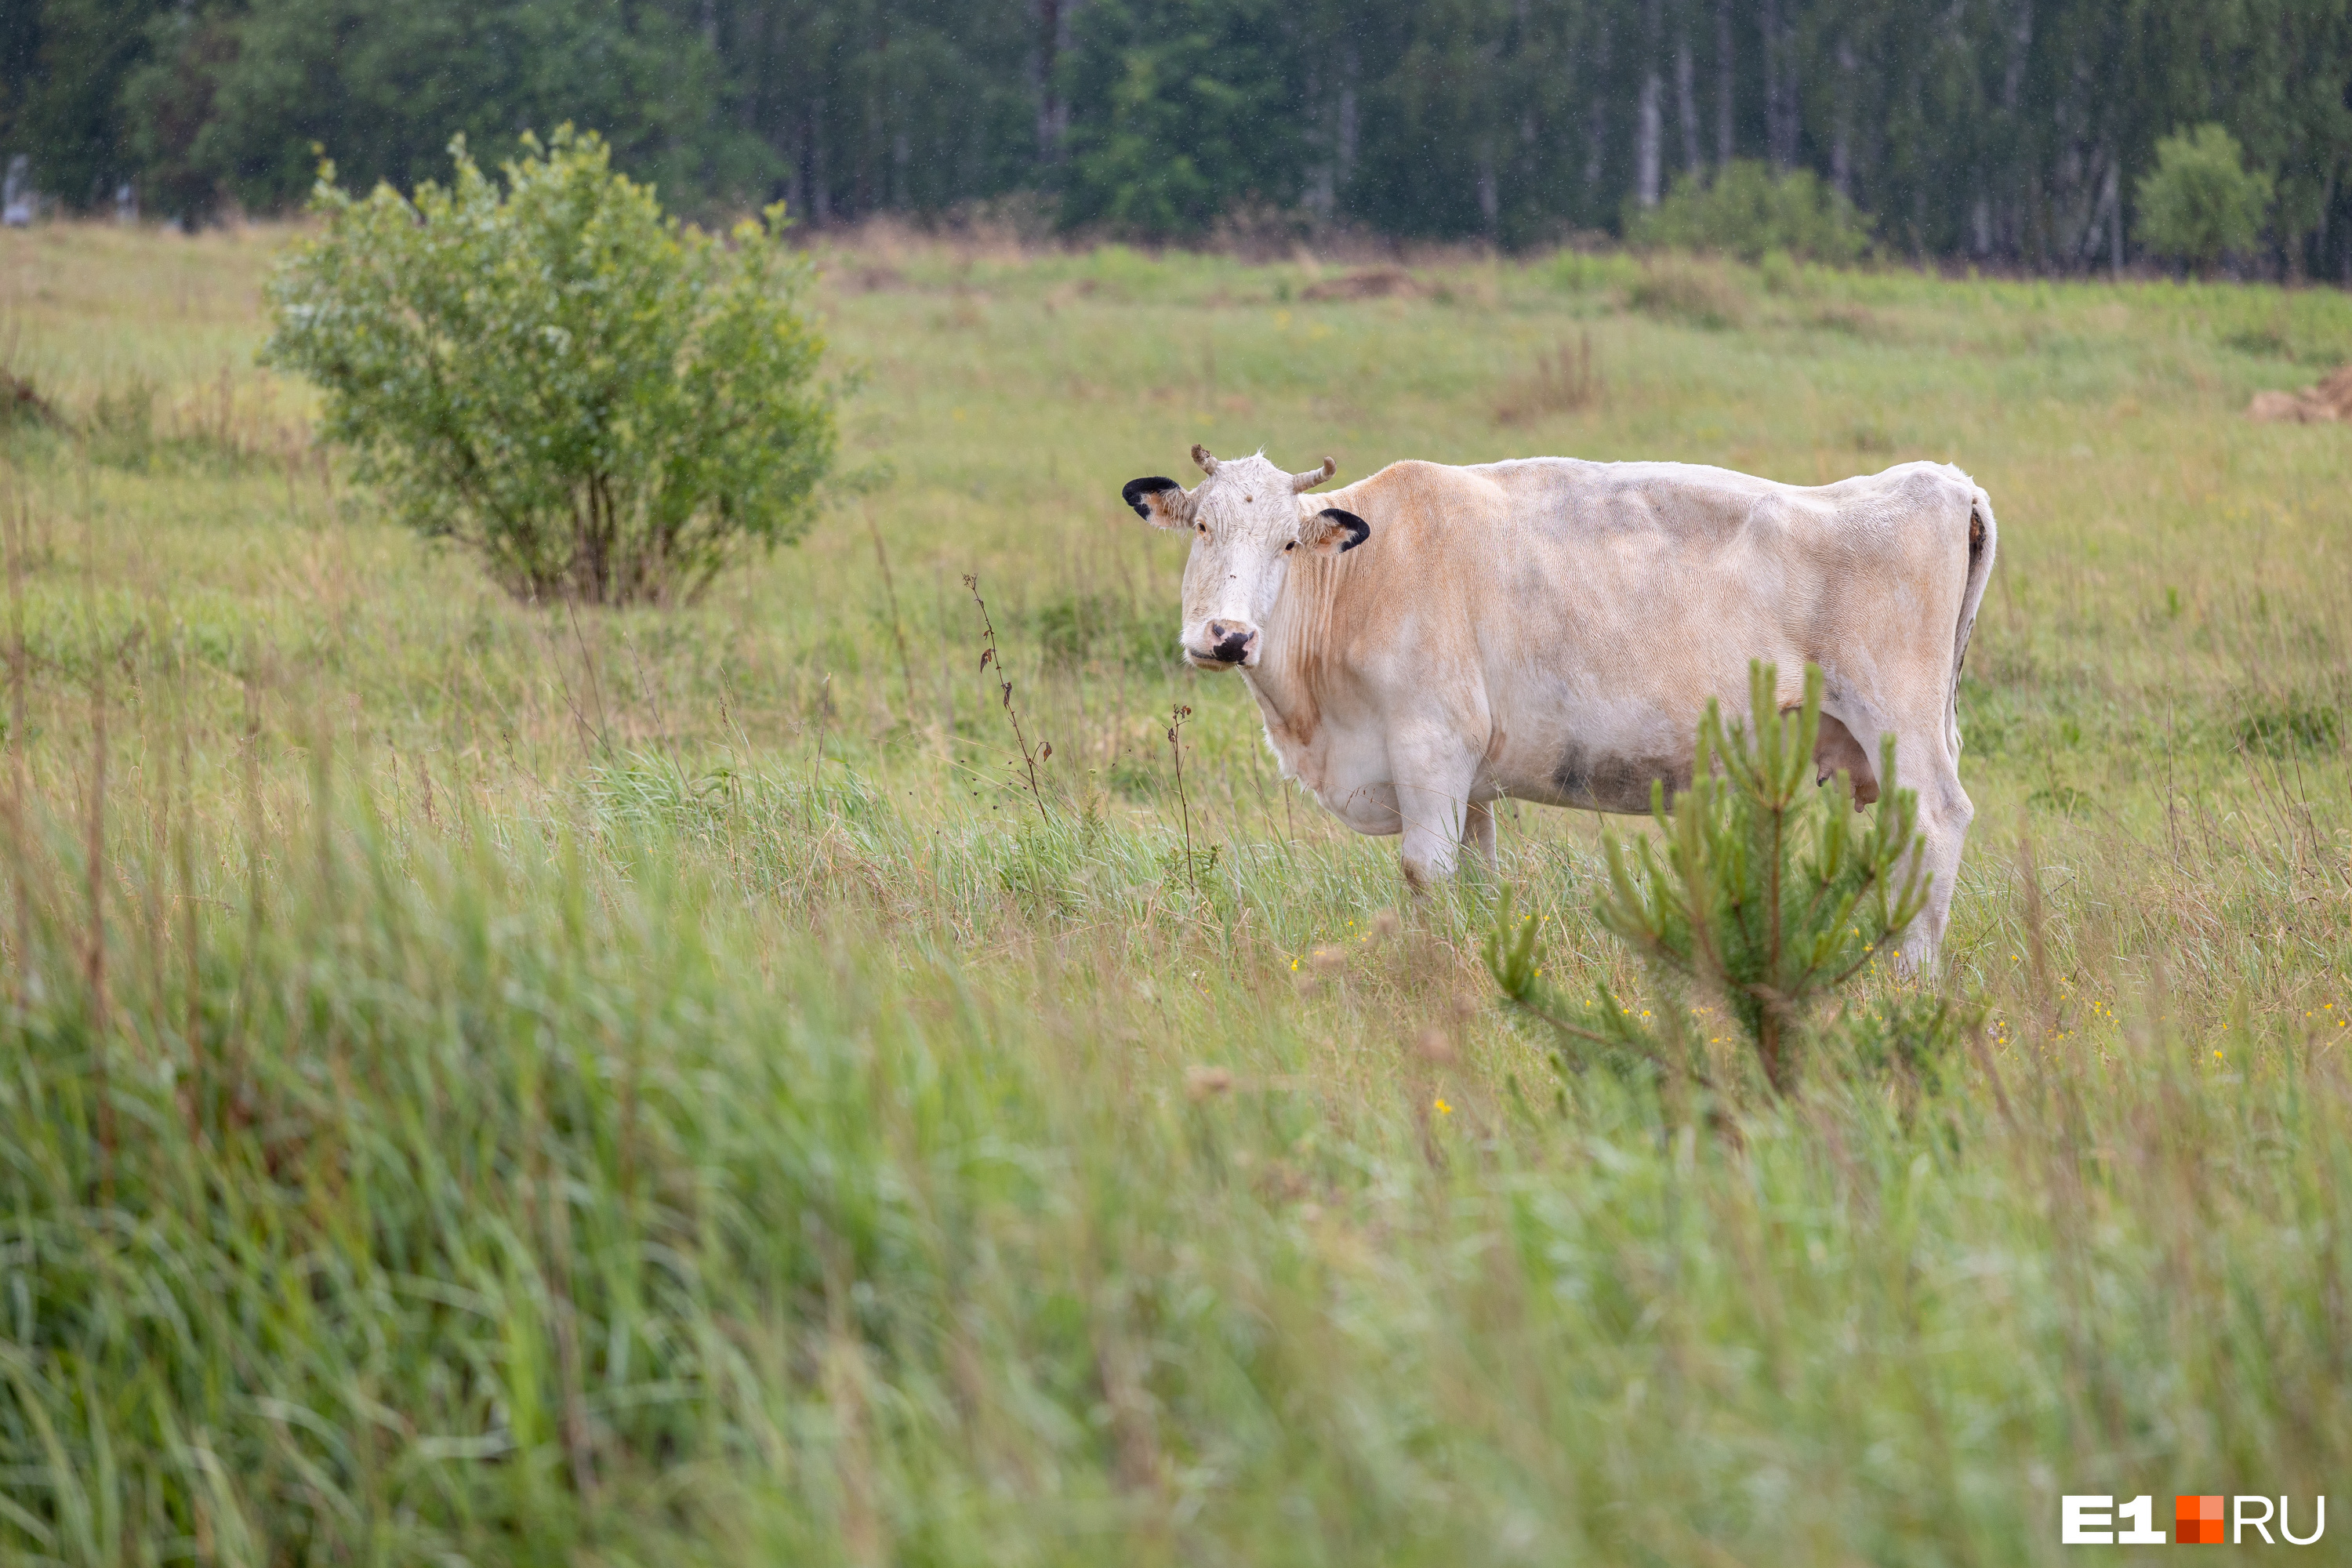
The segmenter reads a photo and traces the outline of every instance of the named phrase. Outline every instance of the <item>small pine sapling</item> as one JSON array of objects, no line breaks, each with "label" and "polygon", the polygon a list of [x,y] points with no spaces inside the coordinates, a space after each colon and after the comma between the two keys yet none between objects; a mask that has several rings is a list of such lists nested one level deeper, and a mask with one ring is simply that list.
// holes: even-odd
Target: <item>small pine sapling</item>
[{"label": "small pine sapling", "polygon": [[[1543,983],[1535,950],[1536,921],[1513,918],[1508,901],[1486,946],[1486,963],[1507,999],[1559,1036],[1562,1058],[1575,1066],[1595,1058],[1620,1068],[1675,1070],[1708,1084],[1703,1042],[1691,1016],[1693,1002],[1713,1003],[1738,1026],[1769,1090],[1785,1096],[1799,1085],[1819,1005],[1891,945],[1926,906],[1928,878],[1921,867],[1913,792],[1891,789],[1858,821],[1852,780],[1841,771],[1824,790],[1813,772],[1823,680],[1819,668],[1808,666],[1801,705],[1786,714],[1777,710],[1777,668],[1751,663],[1751,721],[1727,725],[1712,701],[1698,731],[1692,784],[1669,807],[1663,784],[1653,784],[1659,841],[1605,839],[1610,885],[1595,904],[1599,921],[1640,960],[1654,996],[1648,1010],[1621,1003],[1603,982],[1590,1005],[1570,1003]],[[1882,744],[1879,777],[1895,777],[1892,737]],[[1909,1010],[1879,1014],[1898,1029],[1919,1022]],[[1937,1007],[1929,1022],[1939,1030],[1949,1009]]]}]

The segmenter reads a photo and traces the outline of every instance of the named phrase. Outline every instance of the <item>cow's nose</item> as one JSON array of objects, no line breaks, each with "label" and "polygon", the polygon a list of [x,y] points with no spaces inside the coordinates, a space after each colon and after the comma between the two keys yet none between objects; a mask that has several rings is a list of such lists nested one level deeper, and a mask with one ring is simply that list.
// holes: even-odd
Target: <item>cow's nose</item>
[{"label": "cow's nose", "polygon": [[1240,623],[1212,619],[1205,627],[1206,639],[1212,658],[1225,663],[1238,663],[1244,660],[1256,635],[1255,629]]}]

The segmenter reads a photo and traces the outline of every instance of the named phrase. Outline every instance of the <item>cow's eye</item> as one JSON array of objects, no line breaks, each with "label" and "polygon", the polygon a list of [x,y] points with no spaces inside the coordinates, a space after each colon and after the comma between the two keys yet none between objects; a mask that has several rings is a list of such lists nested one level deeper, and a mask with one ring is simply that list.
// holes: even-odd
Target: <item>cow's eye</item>
[{"label": "cow's eye", "polygon": [[1197,531],[1202,533],[1205,534],[1206,531],[1205,524],[1196,524]]},{"label": "cow's eye", "polygon": [[1293,541],[1286,544],[1286,552],[1295,550],[1297,546],[1297,541]]}]

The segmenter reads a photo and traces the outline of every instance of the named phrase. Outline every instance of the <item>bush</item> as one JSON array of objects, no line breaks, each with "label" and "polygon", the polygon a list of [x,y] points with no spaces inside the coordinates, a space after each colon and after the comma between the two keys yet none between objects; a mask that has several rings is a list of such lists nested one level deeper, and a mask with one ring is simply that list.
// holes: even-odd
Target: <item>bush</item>
[{"label": "bush", "polygon": [[2221,125],[2210,123],[2160,140],[2157,145],[2158,167],[2137,182],[2138,232],[2142,244],[2154,254],[2179,259],[2200,272],[2210,272],[2226,253],[2246,249],[2256,241],[2273,192],[2270,175],[2244,168],[2239,142]]},{"label": "bush", "polygon": [[[1534,953],[1535,921],[1504,916],[1486,945],[1486,964],[1507,998],[1557,1033],[1563,1058],[1575,1065],[1593,1057],[1622,1069],[1677,1072],[1712,1088],[1711,1067],[1692,1004],[1719,1006],[1743,1038],[1771,1092],[1785,1095],[1798,1085],[1808,1049],[1833,1034],[1856,1059],[1916,1067],[1930,1057],[1953,1020],[1950,1007],[1935,999],[1846,1014],[1823,1031],[1813,1025],[1819,1003],[1890,948],[1925,905],[1927,889],[1915,844],[1916,796],[1899,788],[1882,797],[1866,824],[1856,822],[1851,779],[1841,772],[1830,791],[1815,787],[1813,768],[1823,675],[1808,666],[1801,706],[1790,715],[1775,712],[1776,668],[1751,664],[1751,724],[1727,727],[1712,701],[1699,730],[1692,784],[1667,814],[1662,786],[1653,784],[1654,808],[1665,847],[1663,856],[1644,838],[1630,853],[1612,835],[1605,840],[1611,886],[1596,906],[1600,921],[1631,949],[1651,978],[1651,1006],[1622,1005],[1603,982],[1589,1006],[1569,1003],[1543,984]],[[1879,777],[1895,778],[1892,738],[1882,747]]]},{"label": "bush", "polygon": [[297,246],[268,288],[275,321],[263,362],[304,374],[326,390],[326,434],[352,447],[399,515],[426,534],[460,542],[515,594],[610,604],[692,596],[748,541],[769,546],[798,538],[812,519],[812,493],[835,450],[831,394],[813,381],[824,344],[793,308],[808,269],[783,248],[782,206],[736,227],[728,245],[663,216],[653,191],[612,172],[604,143],[565,126],[544,146],[526,133],[521,158],[504,166],[504,195],[454,142],[455,186],[419,185],[411,203],[386,185],[358,200],[334,185],[332,165],[323,167],[311,204],[326,232]]},{"label": "bush", "polygon": [[1858,214],[1851,202],[1820,182],[1809,170],[1795,170],[1776,177],[1764,163],[1742,159],[1728,163],[1709,181],[1689,174],[1678,176],[1667,196],[1654,207],[1629,215],[1626,237],[1634,245],[1726,253],[1753,263],[1774,250],[1830,264],[1849,264],[1868,249],[1868,220]]}]

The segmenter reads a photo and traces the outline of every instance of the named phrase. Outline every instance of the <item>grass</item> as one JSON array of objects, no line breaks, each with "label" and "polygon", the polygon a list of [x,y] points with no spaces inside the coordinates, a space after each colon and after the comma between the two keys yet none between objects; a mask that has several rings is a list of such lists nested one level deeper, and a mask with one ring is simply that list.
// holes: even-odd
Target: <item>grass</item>
[{"label": "grass", "polygon": [[[181,237],[56,225],[0,237],[17,374],[59,414],[5,434],[10,561],[5,1047],[0,1080],[0,1549],[21,1562],[2056,1562],[2060,1493],[2287,1492],[2298,1528],[2352,1457],[2344,1214],[2352,1211],[2352,773],[2346,757],[2352,521],[2341,429],[2246,422],[2246,398],[2352,355],[2352,300],[2326,290],[1954,280],[1563,256],[1526,265],[1438,257],[1375,291],[1333,269],[1122,251],[1027,256],[878,235],[823,255],[829,331],[866,379],[845,413],[850,459],[895,476],[678,613],[521,607],[381,519],[307,443],[308,395],[251,368],[271,229]],[[1560,1072],[1496,1005],[1476,954],[1502,884],[1543,915],[1552,979],[1627,975],[1591,914],[1597,823],[1575,813],[1506,814],[1501,871],[1405,904],[1388,841],[1357,841],[1275,780],[1243,691],[1170,660],[1182,545],[1135,525],[1116,491],[1198,441],[1362,474],[1396,457],[1679,457],[1811,482],[1916,457],[1957,460],[1994,495],[2003,549],[1960,695],[1977,821],[1947,948],[1955,985],[1989,1010],[1982,1039],[1923,1079],[1850,1066],[1711,1117],[1680,1097]],[[1033,801],[962,574],[978,575],[1029,741],[1054,746]],[[1165,734],[1181,704],[1183,795]]]}]

